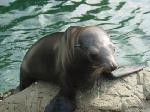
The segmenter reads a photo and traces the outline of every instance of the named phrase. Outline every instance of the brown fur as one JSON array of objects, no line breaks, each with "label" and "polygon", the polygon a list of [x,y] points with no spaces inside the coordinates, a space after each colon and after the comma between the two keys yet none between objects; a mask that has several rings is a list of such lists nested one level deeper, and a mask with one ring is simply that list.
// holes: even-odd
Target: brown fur
[{"label": "brown fur", "polygon": [[79,88],[85,87],[83,86],[88,86],[97,78],[103,73],[105,72],[109,73],[116,68],[116,64],[114,58],[114,52],[111,46],[113,46],[106,32],[100,28],[93,26],[85,27],[73,26],[75,27],[70,27],[64,32],[57,32],[46,36],[41,39],[34,44],[29,50],[26,54],[23,60],[20,71],[20,90],[22,90],[30,85],[37,80],[42,80],[50,82],[54,82],[55,84],[59,84],[60,88],[59,92],[54,99],[50,101],[45,110],[45,112],[73,112],[76,102],[75,98],[76,92]]}]

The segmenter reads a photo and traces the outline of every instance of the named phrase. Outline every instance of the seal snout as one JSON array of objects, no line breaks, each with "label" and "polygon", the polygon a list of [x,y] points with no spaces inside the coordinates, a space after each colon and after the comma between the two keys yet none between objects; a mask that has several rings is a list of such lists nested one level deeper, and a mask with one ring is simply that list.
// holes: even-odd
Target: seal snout
[{"label": "seal snout", "polygon": [[111,63],[111,71],[113,71],[118,68],[116,67],[118,66],[117,63],[113,63],[112,65]]},{"label": "seal snout", "polygon": [[104,69],[102,69],[106,72],[111,72],[115,70],[116,68],[117,70],[117,63],[113,63],[112,62],[108,63],[105,63],[100,66],[103,66]]},{"label": "seal snout", "polygon": [[110,61],[108,61],[110,64],[111,71],[115,70],[116,68],[117,70],[118,65],[113,55],[111,54],[109,58],[108,56],[108,60]]}]

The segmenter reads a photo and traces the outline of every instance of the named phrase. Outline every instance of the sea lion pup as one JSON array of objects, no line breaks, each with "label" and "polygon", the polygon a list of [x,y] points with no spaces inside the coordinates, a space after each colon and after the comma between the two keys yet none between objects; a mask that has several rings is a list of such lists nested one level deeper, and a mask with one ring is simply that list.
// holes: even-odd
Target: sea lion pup
[{"label": "sea lion pup", "polygon": [[76,105],[76,99],[75,101],[76,91],[81,87],[91,83],[101,75],[106,73],[111,75],[111,71],[115,70],[117,66],[114,56],[114,46],[106,32],[100,28],[93,26],[81,27],[77,26],[73,26],[68,28],[65,32],[59,32],[48,35],[42,38],[33,45],[26,54],[23,60],[20,70],[20,81],[19,90],[23,90],[37,80],[41,80],[51,82],[60,85],[60,90],[56,96],[52,99],[45,109],[45,112],[74,112]]}]

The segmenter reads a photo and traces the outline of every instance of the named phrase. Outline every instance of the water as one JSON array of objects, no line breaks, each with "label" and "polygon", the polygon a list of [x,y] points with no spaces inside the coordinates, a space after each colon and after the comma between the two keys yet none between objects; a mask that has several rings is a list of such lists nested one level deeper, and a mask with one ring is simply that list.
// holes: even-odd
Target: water
[{"label": "water", "polygon": [[64,31],[67,27],[75,25],[87,26],[88,25],[95,25],[100,26],[108,32],[116,46],[116,56],[118,63],[122,65],[133,64],[138,64],[146,66],[150,66],[150,18],[150,0],[120,0],[122,1],[114,0],[63,0],[4,0],[0,0],[0,91],[5,91],[9,89],[14,88],[19,84],[19,69],[21,61],[26,52],[31,45],[43,36],[47,34],[59,31]]}]

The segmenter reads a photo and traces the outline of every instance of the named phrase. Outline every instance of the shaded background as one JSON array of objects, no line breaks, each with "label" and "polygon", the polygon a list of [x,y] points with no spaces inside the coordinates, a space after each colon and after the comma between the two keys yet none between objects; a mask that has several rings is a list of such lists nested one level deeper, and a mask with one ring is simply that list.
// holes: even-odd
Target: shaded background
[{"label": "shaded background", "polygon": [[0,91],[5,91],[9,89],[14,88],[19,84],[19,68],[24,55],[30,46],[40,38],[45,35],[51,33],[60,31],[64,31],[68,27],[74,25],[74,26],[79,25],[83,26],[94,25],[100,26],[108,32],[112,40],[116,46],[116,59],[120,65],[132,65],[137,64],[146,66],[150,66],[150,4],[150,0],[113,0],[63,0],[4,0],[0,0]]}]

